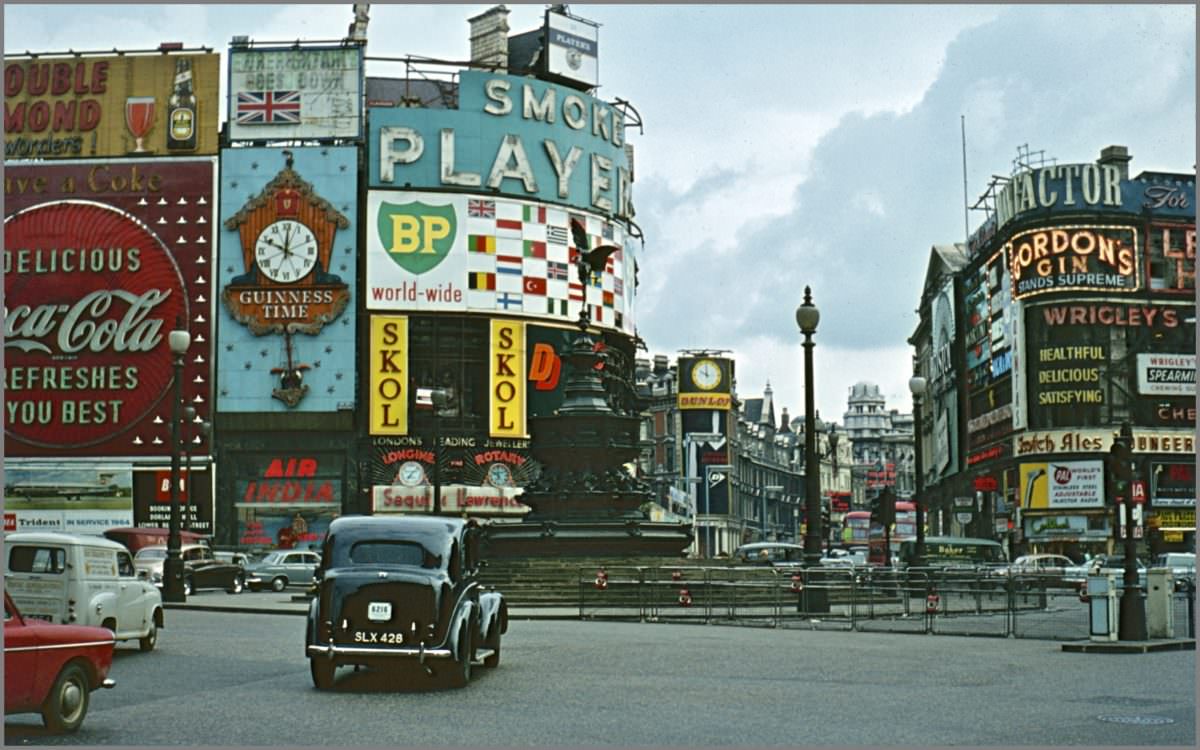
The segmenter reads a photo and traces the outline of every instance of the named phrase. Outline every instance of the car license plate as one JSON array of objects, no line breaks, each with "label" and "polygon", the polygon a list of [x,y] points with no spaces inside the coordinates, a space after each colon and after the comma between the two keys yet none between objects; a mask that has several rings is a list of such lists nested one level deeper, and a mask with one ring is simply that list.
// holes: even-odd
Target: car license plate
[{"label": "car license plate", "polygon": [[386,621],[391,618],[392,606],[390,602],[370,602],[368,609],[368,619],[371,621]]}]

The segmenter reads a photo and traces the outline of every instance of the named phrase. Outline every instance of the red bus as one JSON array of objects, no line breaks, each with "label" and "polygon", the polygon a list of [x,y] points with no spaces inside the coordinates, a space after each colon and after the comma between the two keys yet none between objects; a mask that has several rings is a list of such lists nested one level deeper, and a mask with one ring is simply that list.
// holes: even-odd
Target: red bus
[{"label": "red bus", "polygon": [[858,546],[867,546],[870,538],[870,511],[850,511],[843,514],[840,540],[843,547]]},{"label": "red bus", "polygon": [[[902,542],[916,538],[916,516],[914,503],[907,501],[895,501],[895,521],[891,530],[890,536],[887,540],[893,555],[898,554]],[[884,530],[881,525],[875,524],[870,527],[868,547],[868,563],[880,565],[891,564],[890,556],[885,556],[885,537]]]}]

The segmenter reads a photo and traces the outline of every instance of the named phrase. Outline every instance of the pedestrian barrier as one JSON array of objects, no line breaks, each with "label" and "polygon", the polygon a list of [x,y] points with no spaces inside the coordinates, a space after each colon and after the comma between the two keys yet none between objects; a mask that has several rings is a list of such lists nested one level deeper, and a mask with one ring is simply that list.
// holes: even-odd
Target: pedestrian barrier
[{"label": "pedestrian barrier", "polygon": [[[985,569],[959,570],[931,568],[809,568],[783,566],[611,566],[604,568],[578,568],[580,618],[859,631],[1084,641],[1089,635],[1089,604],[1080,600],[1077,583],[1060,577],[1032,574],[1004,575]],[[1176,637],[1194,637],[1194,587],[1182,586],[1172,596]],[[824,602],[824,606],[810,612],[814,602]]]}]

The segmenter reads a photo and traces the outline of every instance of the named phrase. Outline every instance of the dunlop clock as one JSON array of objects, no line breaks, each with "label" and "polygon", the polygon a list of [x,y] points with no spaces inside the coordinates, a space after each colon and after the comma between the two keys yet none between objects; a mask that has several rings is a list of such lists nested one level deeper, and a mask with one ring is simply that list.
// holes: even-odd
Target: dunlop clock
[{"label": "dunlop clock", "polygon": [[721,369],[717,363],[711,359],[701,359],[693,365],[691,372],[692,380],[696,387],[702,390],[713,390],[720,386],[722,381],[722,374]]}]

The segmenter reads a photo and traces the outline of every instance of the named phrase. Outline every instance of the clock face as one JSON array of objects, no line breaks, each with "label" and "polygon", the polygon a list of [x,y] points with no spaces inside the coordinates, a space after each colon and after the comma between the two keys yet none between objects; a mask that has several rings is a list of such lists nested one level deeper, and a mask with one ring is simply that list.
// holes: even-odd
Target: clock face
[{"label": "clock face", "polygon": [[692,379],[694,384],[699,388],[703,390],[711,390],[720,385],[722,378],[721,370],[718,364],[710,359],[702,359],[693,366],[692,371]]},{"label": "clock face", "polygon": [[423,466],[419,463],[415,461],[405,461],[399,468],[396,478],[402,484],[408,486],[415,486],[424,483],[425,477],[425,472]]},{"label": "clock face", "polygon": [[487,475],[488,482],[494,486],[499,487],[511,486],[512,482],[511,472],[507,465],[499,463],[494,463],[488,468]]},{"label": "clock face", "polygon": [[317,241],[312,231],[302,223],[289,219],[282,219],[269,224],[259,235],[255,243],[255,257],[259,268],[267,278],[279,283],[291,283],[306,277],[316,264],[318,253]]}]

